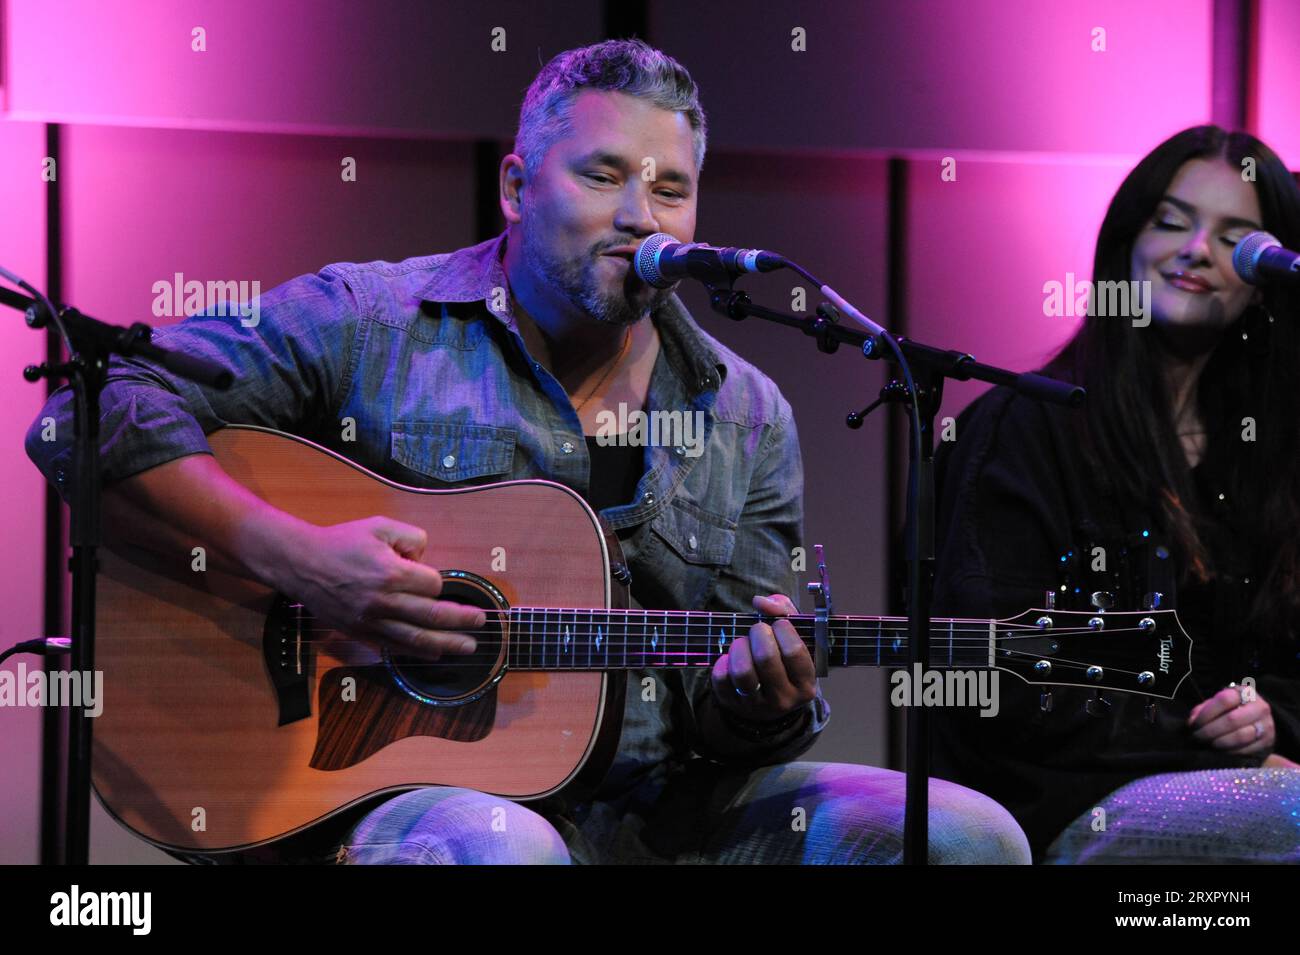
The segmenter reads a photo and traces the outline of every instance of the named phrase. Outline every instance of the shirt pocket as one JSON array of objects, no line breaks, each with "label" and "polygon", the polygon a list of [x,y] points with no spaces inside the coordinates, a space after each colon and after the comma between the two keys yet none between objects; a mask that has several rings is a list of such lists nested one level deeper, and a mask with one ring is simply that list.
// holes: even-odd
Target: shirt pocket
[{"label": "shirt pocket", "polygon": [[649,523],[651,532],[663,540],[675,554],[688,564],[721,567],[730,565],[733,559],[736,541],[736,530],[728,527],[719,519],[675,500]]},{"label": "shirt pocket", "polygon": [[393,422],[391,434],[391,455],[394,461],[407,469],[448,484],[462,483],[509,474],[512,468],[516,443],[516,430],[480,425],[452,424],[422,421]]}]

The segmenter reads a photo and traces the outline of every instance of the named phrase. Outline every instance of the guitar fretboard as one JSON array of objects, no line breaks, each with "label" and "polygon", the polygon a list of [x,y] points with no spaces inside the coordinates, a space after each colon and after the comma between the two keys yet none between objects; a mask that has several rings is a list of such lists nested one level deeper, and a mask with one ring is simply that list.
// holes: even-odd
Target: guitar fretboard
[{"label": "guitar fretboard", "polygon": [[[522,670],[596,670],[710,666],[738,639],[746,638],[750,627],[762,618],[752,613],[543,608],[511,608],[508,612],[510,639],[508,666]],[[906,618],[835,616],[828,621],[829,664],[835,666],[906,667],[909,662]],[[997,624],[990,620],[932,620],[929,661],[933,667],[981,668],[991,666]],[[810,653],[814,652],[814,615],[806,614],[788,616]]]}]

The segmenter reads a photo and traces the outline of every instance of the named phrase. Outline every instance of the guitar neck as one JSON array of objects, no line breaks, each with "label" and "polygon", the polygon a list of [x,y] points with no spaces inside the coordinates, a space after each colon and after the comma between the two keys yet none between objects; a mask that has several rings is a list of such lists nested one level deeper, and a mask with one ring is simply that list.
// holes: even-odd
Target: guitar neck
[{"label": "guitar neck", "polygon": [[[515,670],[609,670],[711,665],[730,648],[732,640],[745,637],[759,617],[751,613],[544,608],[519,607],[507,611],[511,634],[508,663]],[[906,667],[909,663],[907,618],[839,615],[828,618],[828,661],[831,666],[858,667]],[[933,619],[930,632],[930,665],[935,667],[986,668],[992,667],[997,626],[994,620]],[[798,614],[787,617],[811,653],[814,649],[814,614]]]}]

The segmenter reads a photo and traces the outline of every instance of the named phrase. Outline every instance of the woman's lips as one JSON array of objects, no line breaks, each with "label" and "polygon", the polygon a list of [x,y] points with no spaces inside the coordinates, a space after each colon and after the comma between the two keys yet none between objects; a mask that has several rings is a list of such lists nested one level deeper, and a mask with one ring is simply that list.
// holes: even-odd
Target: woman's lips
[{"label": "woman's lips", "polygon": [[1203,279],[1198,276],[1190,275],[1186,273],[1175,272],[1163,276],[1168,283],[1175,287],[1188,292],[1200,294],[1207,294],[1213,292],[1213,288]]}]

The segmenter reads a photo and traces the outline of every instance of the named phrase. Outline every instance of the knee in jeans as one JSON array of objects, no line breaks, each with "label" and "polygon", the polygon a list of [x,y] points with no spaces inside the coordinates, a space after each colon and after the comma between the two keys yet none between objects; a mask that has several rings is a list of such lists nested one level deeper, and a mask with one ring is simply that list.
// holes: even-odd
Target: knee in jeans
[{"label": "knee in jeans", "polygon": [[457,828],[442,833],[442,848],[455,864],[526,865],[568,865],[571,861],[566,845],[557,831],[542,817],[513,803],[504,802],[491,807],[486,817],[481,816]]},{"label": "knee in jeans", "polygon": [[543,817],[511,801],[464,789],[433,788],[405,793],[382,805],[355,827],[341,849],[338,861],[366,864],[568,864],[571,860],[561,836]]},{"label": "knee in jeans", "polygon": [[997,802],[977,792],[943,780],[932,779],[930,787],[929,834],[929,861],[933,864],[1031,864],[1032,857],[1026,836],[1011,814]]}]

